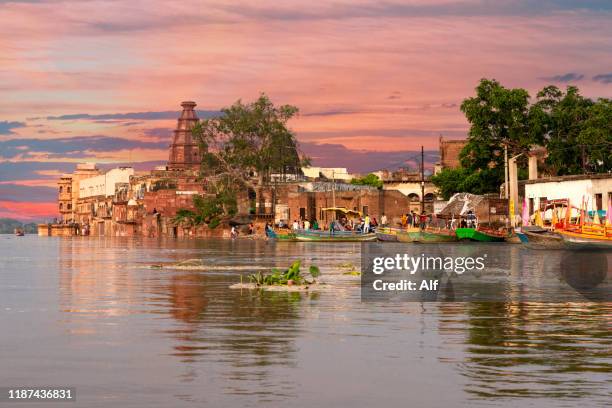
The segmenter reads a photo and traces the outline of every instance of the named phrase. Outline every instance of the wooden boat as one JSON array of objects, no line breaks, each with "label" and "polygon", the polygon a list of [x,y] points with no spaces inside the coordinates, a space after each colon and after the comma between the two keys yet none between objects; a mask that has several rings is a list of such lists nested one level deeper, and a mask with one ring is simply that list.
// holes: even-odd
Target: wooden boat
[{"label": "wooden boat", "polygon": [[411,229],[405,232],[409,240],[408,242],[430,243],[449,242],[453,242],[457,240],[457,237],[454,231],[445,229],[426,228],[425,230],[415,229]]},{"label": "wooden boat", "polygon": [[17,236],[24,236],[25,234],[24,230],[20,228],[16,228],[14,231],[14,234]]},{"label": "wooden boat", "polygon": [[557,231],[564,241],[567,246],[575,248],[612,249],[612,226],[608,226],[595,224],[587,224],[570,229],[565,229]]},{"label": "wooden boat", "polygon": [[468,240],[482,242],[504,242],[506,235],[490,230],[479,229],[465,228],[457,228],[455,231],[456,235],[459,240]]},{"label": "wooden boat", "polygon": [[527,239],[526,244],[530,247],[536,249],[562,249],[566,247],[563,239],[561,235],[557,233],[546,230],[539,231],[535,231],[523,230],[522,233]]},{"label": "wooden boat", "polygon": [[352,231],[341,231],[319,230],[299,230],[295,233],[297,241],[318,242],[355,242],[374,241],[378,238],[375,233],[368,233],[364,234]]},{"label": "wooden boat", "polygon": [[392,242],[398,242],[398,239],[397,234],[403,230],[401,230],[396,228],[384,227],[379,227],[376,231],[376,236],[379,241]]},{"label": "wooden boat", "polygon": [[414,235],[409,234],[411,233],[415,233],[420,232],[420,228],[414,227],[409,227],[409,228],[398,231],[397,236],[398,241],[401,242],[408,243],[415,242],[414,239]]},{"label": "wooden boat", "polygon": [[296,237],[295,233],[290,232],[286,233],[280,233],[273,231],[269,231],[268,233],[268,237],[269,239],[273,239],[284,242],[289,242],[296,241]]}]

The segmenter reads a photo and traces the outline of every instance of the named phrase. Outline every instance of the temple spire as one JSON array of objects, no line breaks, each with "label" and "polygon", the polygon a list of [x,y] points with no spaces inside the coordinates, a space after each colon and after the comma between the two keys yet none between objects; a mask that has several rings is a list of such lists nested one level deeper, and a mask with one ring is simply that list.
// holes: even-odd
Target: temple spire
[{"label": "temple spire", "polygon": [[195,109],[196,103],[191,101],[186,101],[181,103],[183,110],[178,120],[170,148],[168,168],[170,170],[198,169],[200,165],[200,156],[198,143],[193,139],[192,130],[194,126],[199,120],[196,114]]}]

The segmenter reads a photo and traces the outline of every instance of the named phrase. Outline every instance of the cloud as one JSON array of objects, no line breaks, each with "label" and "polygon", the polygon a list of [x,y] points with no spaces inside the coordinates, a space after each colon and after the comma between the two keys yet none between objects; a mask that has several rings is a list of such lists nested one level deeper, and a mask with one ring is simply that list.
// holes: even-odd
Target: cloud
[{"label": "cloud", "polygon": [[[46,120],[90,120],[95,121],[98,123],[114,123],[108,121],[119,120],[159,120],[178,119],[180,115],[180,111],[149,111],[147,112],[117,113],[103,114],[92,114],[84,113],[60,115],[61,116],[48,116]],[[221,111],[198,110],[197,113],[200,118],[209,118],[221,115]]]},{"label": "cloud", "polygon": [[61,157],[79,158],[90,157],[92,153],[120,151],[130,149],[161,149],[166,150],[168,146],[168,142],[150,142],[133,140],[116,137],[102,136],[98,135],[96,136],[83,136],[66,138],[46,139],[15,139],[4,141],[0,141],[0,158],[4,159],[27,158],[35,157],[34,153],[42,153],[51,158],[63,158]]},{"label": "cloud", "polygon": [[14,202],[39,203],[54,201],[57,197],[57,188],[41,186],[28,186],[16,184],[0,184],[0,195],[3,201]]},{"label": "cloud", "polygon": [[612,73],[607,73],[605,74],[599,74],[594,76],[593,79],[594,81],[599,82],[606,84],[612,83]]},{"label": "cloud", "polygon": [[[376,152],[361,150],[353,150],[339,144],[333,144],[301,143],[300,147],[304,154],[312,159],[312,165],[326,167],[346,167],[350,172],[361,173],[365,173],[382,169],[395,170],[401,167],[407,166],[411,168],[417,168],[420,162],[420,151],[411,151],[413,150],[399,151]],[[431,168],[434,163],[439,160],[439,155],[438,151],[425,151],[425,163],[427,168]]]},{"label": "cloud", "polygon": [[584,78],[584,74],[569,72],[571,73],[562,74],[546,77],[542,77],[541,79],[552,82],[560,82],[564,83],[583,80],[582,79]]},{"label": "cloud", "polygon": [[13,129],[25,127],[27,125],[23,122],[11,121],[0,121],[0,135],[8,135],[13,134],[15,133],[11,130]]}]

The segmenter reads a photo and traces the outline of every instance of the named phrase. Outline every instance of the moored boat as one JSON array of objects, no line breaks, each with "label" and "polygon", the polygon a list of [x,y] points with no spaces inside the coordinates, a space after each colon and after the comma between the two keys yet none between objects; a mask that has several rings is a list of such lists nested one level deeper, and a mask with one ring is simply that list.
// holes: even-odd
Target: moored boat
[{"label": "moored boat", "polygon": [[378,238],[375,233],[367,233],[365,234],[353,231],[341,231],[319,230],[298,230],[295,234],[295,238],[297,241],[316,242],[355,242],[374,241]]},{"label": "moored boat", "polygon": [[574,230],[558,230],[559,235],[561,236],[565,244],[569,247],[591,249],[612,249],[612,227],[600,225],[595,226],[593,225],[586,225],[581,228]]},{"label": "moored boat", "polygon": [[478,229],[468,228],[457,228],[455,231],[456,235],[459,240],[468,240],[482,242],[503,242],[506,236],[500,233],[489,230]]},{"label": "moored boat", "polygon": [[565,244],[563,239],[561,235],[555,232],[545,230],[539,231],[535,231],[523,230],[522,233],[526,238],[527,240],[526,244],[530,247],[536,249],[560,249],[565,248]]},{"label": "moored boat", "polygon": [[404,229],[400,231],[398,231],[397,236],[398,241],[401,242],[408,243],[415,242],[414,239],[414,235],[409,234],[411,233],[415,233],[420,231],[420,229],[415,227],[409,227],[411,228]]},{"label": "moored boat", "polygon": [[270,239],[274,239],[283,242],[287,242],[296,241],[296,237],[295,233],[290,232],[286,233],[279,233],[275,231],[269,231],[268,234],[268,238]]},{"label": "moored boat", "polygon": [[398,242],[398,238],[397,236],[398,232],[401,232],[401,230],[396,228],[384,227],[379,227],[376,231],[376,236],[379,241],[390,242]]},{"label": "moored boat", "polygon": [[406,232],[411,241],[409,242],[429,243],[452,242],[456,241],[457,237],[454,231],[445,229],[427,228],[423,230],[415,229],[417,230],[410,230]]},{"label": "moored boat", "polygon": [[14,234],[17,236],[24,236],[25,234],[24,230],[20,228],[16,228],[14,231]]}]

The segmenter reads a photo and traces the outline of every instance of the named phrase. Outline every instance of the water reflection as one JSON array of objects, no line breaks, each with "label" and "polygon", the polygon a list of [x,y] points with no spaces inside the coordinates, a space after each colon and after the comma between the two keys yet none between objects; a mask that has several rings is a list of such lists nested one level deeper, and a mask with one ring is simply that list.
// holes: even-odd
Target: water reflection
[{"label": "water reflection", "polygon": [[[406,304],[360,304],[357,284],[341,283],[335,291],[308,294],[230,290],[227,286],[239,280],[239,274],[273,266],[285,266],[298,257],[327,268],[345,262],[358,263],[359,245],[267,244],[263,242],[183,241],[77,238],[60,240],[38,273],[53,275],[53,296],[44,301],[59,310],[61,335],[41,325],[34,334],[64,341],[70,352],[83,350],[103,368],[111,360],[118,368],[117,355],[135,365],[132,372],[140,383],[154,382],[156,377],[171,390],[169,407],[176,401],[208,402],[214,405],[259,405],[303,401],[326,402],[341,389],[355,389],[352,406],[371,406],[372,400],[360,400],[358,396],[387,397],[398,391],[390,385],[409,381],[424,369],[441,384],[460,384],[462,389],[452,399],[516,406],[516,399],[538,399],[557,406],[590,403],[604,405],[612,395],[612,303],[526,303],[531,287],[519,284],[527,278],[561,277],[560,260],[546,251],[527,255],[520,246],[500,246],[492,255],[500,273],[508,274],[514,283],[495,288],[504,296],[501,302]],[[151,264],[169,263],[197,257],[210,267],[204,270],[150,269]],[[365,370],[358,360],[375,351],[393,357]],[[325,377],[327,400],[318,400],[313,373]],[[483,249],[468,245],[456,247],[457,255],[470,256]],[[379,376],[378,381],[358,382],[359,378],[368,376],[368,369]],[[414,367],[414,355],[427,362],[427,367]],[[429,347],[426,339],[434,338],[444,344]],[[302,374],[302,370],[314,360],[317,366]],[[322,347],[317,350],[305,350],[310,343]],[[76,373],[83,362],[74,362]],[[327,355],[324,346],[335,351]],[[21,377],[32,373],[24,369]],[[337,374],[327,378],[328,370]]]}]

